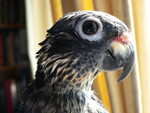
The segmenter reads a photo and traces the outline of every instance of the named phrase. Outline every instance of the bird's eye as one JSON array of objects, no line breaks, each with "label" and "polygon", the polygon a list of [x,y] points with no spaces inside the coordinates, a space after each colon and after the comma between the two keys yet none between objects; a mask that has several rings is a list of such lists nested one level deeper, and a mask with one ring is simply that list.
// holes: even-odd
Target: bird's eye
[{"label": "bird's eye", "polygon": [[102,32],[103,27],[100,19],[99,19],[95,17],[89,16],[91,17],[89,17],[79,20],[75,27],[75,30],[82,39],[85,39],[91,41],[99,41],[103,36],[103,30]]},{"label": "bird's eye", "polygon": [[95,22],[91,20],[87,20],[89,21],[85,21],[83,24],[83,27],[82,28],[84,33],[88,35],[92,35],[96,33],[98,31],[99,27],[99,25]]}]

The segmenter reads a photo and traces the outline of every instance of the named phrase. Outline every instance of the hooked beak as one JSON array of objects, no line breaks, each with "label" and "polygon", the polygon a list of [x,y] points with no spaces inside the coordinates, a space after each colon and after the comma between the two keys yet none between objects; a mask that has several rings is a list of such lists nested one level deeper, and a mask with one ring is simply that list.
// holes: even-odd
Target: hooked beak
[{"label": "hooked beak", "polygon": [[118,83],[122,81],[128,76],[132,69],[134,65],[135,59],[135,54],[134,50],[133,45],[130,41],[129,38],[130,38],[129,34],[124,33],[121,37],[119,37],[115,38],[115,39],[111,44],[109,48],[107,50],[102,56],[102,61],[103,65],[100,66],[101,69],[105,71],[109,71],[116,70],[122,68],[123,68],[122,74],[121,75],[117,82],[118,82]]}]

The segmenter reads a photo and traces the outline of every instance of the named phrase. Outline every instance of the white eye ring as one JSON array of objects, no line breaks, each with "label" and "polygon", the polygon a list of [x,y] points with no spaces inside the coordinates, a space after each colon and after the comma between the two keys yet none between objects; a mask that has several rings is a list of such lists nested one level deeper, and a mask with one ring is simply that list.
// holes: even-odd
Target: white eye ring
[{"label": "white eye ring", "polygon": [[[98,41],[103,37],[102,26],[102,25],[99,19],[97,18],[92,17],[88,17],[82,20],[79,20],[79,21],[75,27],[76,32],[77,31],[81,38],[86,39],[90,41]],[[86,22],[89,21],[96,23],[96,25],[98,28],[95,33],[91,34],[89,34],[89,35],[84,32],[83,30],[83,26],[85,22]]]}]

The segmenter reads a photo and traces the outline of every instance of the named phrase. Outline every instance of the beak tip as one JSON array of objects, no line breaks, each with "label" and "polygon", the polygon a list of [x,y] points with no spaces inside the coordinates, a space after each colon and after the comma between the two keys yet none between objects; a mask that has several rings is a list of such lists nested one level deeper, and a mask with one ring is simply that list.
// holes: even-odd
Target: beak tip
[{"label": "beak tip", "polygon": [[117,83],[121,83],[125,78],[120,77],[117,82]]},{"label": "beak tip", "polygon": [[134,66],[133,67],[134,63],[131,64],[133,65],[128,67],[130,68],[124,68],[122,73],[120,77],[117,82],[118,83],[122,82],[122,81],[128,77],[132,70]]}]

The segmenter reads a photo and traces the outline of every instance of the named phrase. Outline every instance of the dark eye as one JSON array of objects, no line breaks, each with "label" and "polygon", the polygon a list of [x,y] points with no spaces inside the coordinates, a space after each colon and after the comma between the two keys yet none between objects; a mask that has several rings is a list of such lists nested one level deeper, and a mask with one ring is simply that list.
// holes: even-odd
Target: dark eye
[{"label": "dark eye", "polygon": [[83,28],[82,28],[84,33],[88,35],[92,35],[96,33],[98,31],[99,27],[97,23],[93,21],[88,21],[90,20],[86,21],[83,23]]}]

